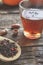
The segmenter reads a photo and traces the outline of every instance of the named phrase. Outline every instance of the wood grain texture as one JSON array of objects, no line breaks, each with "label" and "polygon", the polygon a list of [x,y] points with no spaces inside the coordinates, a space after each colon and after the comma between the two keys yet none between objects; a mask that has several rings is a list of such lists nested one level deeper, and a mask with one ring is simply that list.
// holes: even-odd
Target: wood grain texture
[{"label": "wood grain texture", "polygon": [[0,14],[4,14],[11,13],[19,13],[19,6],[18,5],[16,6],[9,6],[2,3],[0,3]]},{"label": "wood grain texture", "polygon": [[22,51],[21,57],[17,60],[15,61],[10,62],[6,62],[0,61],[0,65],[34,65],[34,59],[33,50],[32,50],[34,46],[43,46],[43,33],[42,36],[40,39],[34,40],[30,40],[25,37],[23,33],[23,27],[21,22],[20,15],[18,14],[3,14],[5,15],[1,14],[0,15],[0,29],[9,28],[10,28],[12,24],[20,24],[20,28],[17,36],[15,37],[16,36],[12,36],[12,31],[9,31],[7,35],[3,36],[9,38],[16,41],[21,47]]}]

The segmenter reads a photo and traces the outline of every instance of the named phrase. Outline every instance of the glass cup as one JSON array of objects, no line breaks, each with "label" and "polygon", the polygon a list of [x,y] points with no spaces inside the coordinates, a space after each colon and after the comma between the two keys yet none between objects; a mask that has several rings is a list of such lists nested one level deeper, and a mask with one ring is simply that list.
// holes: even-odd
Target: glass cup
[{"label": "glass cup", "polygon": [[41,37],[42,32],[43,20],[43,9],[39,7],[35,7],[37,6],[37,4],[33,6],[33,4],[28,0],[23,0],[25,1],[21,1],[19,4],[20,15],[23,26],[24,30],[24,34],[27,38],[32,39],[37,39]]}]

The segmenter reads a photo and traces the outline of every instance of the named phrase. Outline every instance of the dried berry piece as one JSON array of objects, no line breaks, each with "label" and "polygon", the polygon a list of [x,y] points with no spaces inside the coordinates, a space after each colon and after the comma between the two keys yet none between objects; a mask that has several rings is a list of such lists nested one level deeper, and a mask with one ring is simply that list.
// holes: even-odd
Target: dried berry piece
[{"label": "dried berry piece", "polygon": [[20,27],[20,25],[18,24],[12,24],[11,29],[19,29]]},{"label": "dried berry piece", "polygon": [[0,36],[6,35],[7,33],[7,31],[5,30],[0,30]]}]

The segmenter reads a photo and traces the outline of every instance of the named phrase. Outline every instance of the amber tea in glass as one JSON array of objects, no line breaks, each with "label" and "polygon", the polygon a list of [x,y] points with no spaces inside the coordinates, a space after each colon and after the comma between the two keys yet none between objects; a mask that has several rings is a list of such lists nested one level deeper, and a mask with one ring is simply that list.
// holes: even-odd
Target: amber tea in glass
[{"label": "amber tea in glass", "polygon": [[42,30],[43,22],[43,9],[40,9],[40,7],[33,6],[30,2],[29,4],[29,1],[21,1],[19,5],[20,13],[21,18],[23,25],[24,30],[24,34],[27,38],[32,39],[37,39],[41,37]]}]

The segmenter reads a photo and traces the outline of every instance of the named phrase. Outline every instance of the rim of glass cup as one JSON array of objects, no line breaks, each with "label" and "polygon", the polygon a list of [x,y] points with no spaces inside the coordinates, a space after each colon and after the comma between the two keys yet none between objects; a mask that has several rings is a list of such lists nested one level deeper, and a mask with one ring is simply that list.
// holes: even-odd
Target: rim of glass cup
[{"label": "rim of glass cup", "polygon": [[[23,1],[24,2],[24,1],[28,1],[28,0],[23,0],[19,2],[19,7],[23,9],[27,9],[27,8],[24,7],[21,5]],[[37,8],[33,8],[33,9],[37,9],[40,10],[40,9]],[[29,7],[28,9],[30,9]],[[43,10],[42,8],[41,10]],[[32,9],[32,8],[31,8]]]}]

